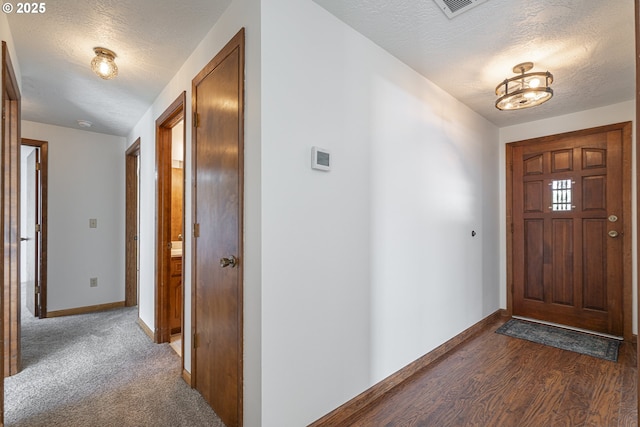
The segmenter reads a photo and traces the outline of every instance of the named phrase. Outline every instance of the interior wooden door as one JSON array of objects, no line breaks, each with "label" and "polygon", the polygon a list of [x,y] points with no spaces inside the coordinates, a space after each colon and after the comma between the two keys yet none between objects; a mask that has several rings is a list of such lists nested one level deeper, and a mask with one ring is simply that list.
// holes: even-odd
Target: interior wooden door
[{"label": "interior wooden door", "polygon": [[244,30],[241,30],[198,75],[193,82],[194,139],[193,143],[194,179],[194,285],[192,314],[194,329],[192,371],[193,385],[206,399],[227,427],[242,425],[242,335],[242,211],[243,189],[243,120]]},{"label": "interior wooden door", "polygon": [[622,189],[630,189],[623,172],[628,164],[623,157],[624,145],[630,146],[630,125],[615,126],[512,144],[513,264],[513,314],[619,336],[623,336],[623,289],[625,266],[625,232],[630,213],[625,211],[631,196]]}]

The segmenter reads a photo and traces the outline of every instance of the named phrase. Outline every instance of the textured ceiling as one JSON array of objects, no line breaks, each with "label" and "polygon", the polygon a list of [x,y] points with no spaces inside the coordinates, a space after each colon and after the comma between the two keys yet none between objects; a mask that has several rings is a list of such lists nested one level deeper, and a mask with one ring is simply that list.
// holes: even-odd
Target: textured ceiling
[{"label": "textured ceiling", "polygon": [[[13,37],[22,76],[22,118],[27,120],[69,127],[78,127],[77,120],[93,121],[91,131],[123,136],[130,131],[227,7],[232,0],[194,0],[184,1],[150,0],[55,0],[47,2],[45,14],[6,14]],[[99,78],[88,68],[97,45],[116,51],[119,77],[108,81]]]},{"label": "textured ceiling", "polygon": [[[634,99],[634,8],[632,0],[489,0],[449,20],[433,0],[314,0],[320,5],[492,122],[501,127]],[[182,2],[162,0],[57,0],[46,3],[46,14],[7,14],[22,73],[23,119],[69,127],[78,127],[77,120],[93,121],[92,131],[118,135],[127,134],[226,8],[231,0],[190,0]],[[554,74],[554,98],[546,104],[526,110],[502,113],[495,108],[494,86],[511,75],[514,64],[526,61],[535,62],[535,72],[548,70]],[[116,51],[120,74],[115,80],[103,81],[88,69],[96,45]]]},{"label": "textured ceiling", "polygon": [[[321,6],[486,118],[500,127],[551,117],[634,99],[635,76],[634,29],[634,2],[630,0],[489,0],[451,19],[447,18],[433,0],[314,0]],[[543,105],[524,110],[506,112],[495,109],[495,86],[506,78],[513,76],[512,66],[527,61],[535,62],[534,71],[550,71],[554,76],[554,97]]]}]

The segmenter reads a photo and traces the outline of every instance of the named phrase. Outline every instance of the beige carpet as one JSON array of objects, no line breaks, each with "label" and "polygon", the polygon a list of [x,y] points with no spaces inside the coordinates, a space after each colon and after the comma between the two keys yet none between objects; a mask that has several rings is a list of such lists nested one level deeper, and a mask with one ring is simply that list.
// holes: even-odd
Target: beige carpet
[{"label": "beige carpet", "polygon": [[39,320],[33,318],[27,310],[23,310],[22,338],[23,371],[5,380],[5,427],[82,426],[122,426],[150,427],[175,426],[194,427],[205,426],[224,427],[222,423],[200,395],[181,379],[180,359],[168,344],[154,345],[136,324],[137,307],[91,314]]}]

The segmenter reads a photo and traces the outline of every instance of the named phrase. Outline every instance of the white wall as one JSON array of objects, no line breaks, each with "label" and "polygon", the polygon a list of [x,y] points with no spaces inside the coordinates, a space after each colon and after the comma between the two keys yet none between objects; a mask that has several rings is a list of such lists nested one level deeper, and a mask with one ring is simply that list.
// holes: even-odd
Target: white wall
[{"label": "white wall", "polygon": [[[262,36],[262,230],[263,427],[306,425],[498,309],[498,129],[309,0],[275,0],[263,5]],[[310,148],[315,145],[332,150],[333,168],[329,173],[310,170]]]},{"label": "white wall", "polygon": [[172,152],[171,156],[172,162],[172,168],[182,168],[184,160],[184,120],[181,120],[171,129],[172,133],[171,143],[172,145]]},{"label": "white wall", "polygon": [[[140,317],[150,328],[154,329],[154,284],[155,264],[154,259],[155,231],[155,121],[182,92],[186,91],[186,132],[185,171],[186,177],[191,177],[191,119],[192,115],[191,96],[192,80],[202,69],[241,28],[245,27],[245,177],[245,252],[243,257],[244,277],[244,424],[249,427],[261,425],[261,342],[260,319],[261,312],[260,263],[261,246],[260,217],[261,213],[260,164],[260,85],[260,0],[234,0],[151,106],[128,136],[127,144],[133,143],[136,138],[141,137],[141,188],[140,273]],[[191,233],[186,231],[184,238],[185,301],[185,331],[191,331]],[[185,187],[185,230],[192,230],[191,185]],[[191,371],[191,333],[186,333],[182,335],[185,342],[184,362],[186,371]]]},{"label": "white wall", "polygon": [[[502,307],[506,307],[506,224],[505,215],[506,211],[505,188],[505,144],[512,142],[611,124],[630,121],[634,122],[633,133],[632,178],[632,222],[633,230],[637,230],[637,212],[636,175],[636,157],[635,100],[622,103],[534,122],[500,128],[500,188],[504,190],[500,192],[500,272],[500,299]],[[632,237],[632,251],[633,272],[632,276],[633,290],[633,332],[637,333],[637,272],[637,233],[633,232]]]},{"label": "white wall", "polygon": [[[47,311],[52,311],[124,301],[124,199],[125,180],[124,157],[124,138],[26,121],[22,121],[22,137],[49,142],[48,209],[48,236]],[[98,286],[94,288],[89,287],[89,277],[98,277]],[[89,218],[95,218],[99,221],[96,229],[89,229]]]}]

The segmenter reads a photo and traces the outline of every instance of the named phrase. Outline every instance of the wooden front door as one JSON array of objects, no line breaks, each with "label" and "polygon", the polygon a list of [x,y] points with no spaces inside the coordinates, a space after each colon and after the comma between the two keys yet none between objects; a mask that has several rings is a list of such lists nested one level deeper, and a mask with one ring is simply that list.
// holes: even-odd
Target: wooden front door
[{"label": "wooden front door", "polygon": [[192,380],[194,386],[206,399],[227,427],[242,425],[242,373],[243,368],[242,333],[243,306],[242,281],[243,156],[244,30],[241,30],[193,80],[193,97],[194,127],[193,134],[194,200],[193,323]]},{"label": "wooden front door", "polygon": [[623,336],[623,303],[626,254],[625,242],[630,240],[628,224],[630,220],[630,124],[628,123],[511,144],[512,178],[513,240],[512,264],[513,278],[513,314],[620,336]]}]

